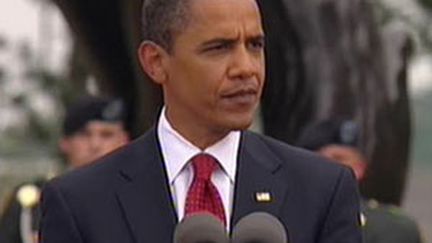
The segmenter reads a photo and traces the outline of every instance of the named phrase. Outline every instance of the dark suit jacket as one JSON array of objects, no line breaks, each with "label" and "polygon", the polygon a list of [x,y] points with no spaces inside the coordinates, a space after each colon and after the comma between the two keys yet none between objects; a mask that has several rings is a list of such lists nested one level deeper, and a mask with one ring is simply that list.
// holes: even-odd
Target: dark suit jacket
[{"label": "dark suit jacket", "polygon": [[[173,232],[178,221],[171,197],[167,177],[156,133],[154,128],[145,135],[118,151],[86,168],[79,169],[54,180],[46,186],[43,193],[42,206],[41,239],[43,243],[171,243]],[[245,131],[242,135],[239,153],[232,218],[232,226],[242,217],[254,211],[266,211],[278,217],[283,223],[289,233],[290,242],[299,243],[360,243],[362,238],[358,221],[359,199],[356,184],[353,175],[347,168],[325,161],[310,153],[289,146],[272,139]],[[267,203],[257,202],[254,195],[258,192],[270,192],[273,200]]]}]

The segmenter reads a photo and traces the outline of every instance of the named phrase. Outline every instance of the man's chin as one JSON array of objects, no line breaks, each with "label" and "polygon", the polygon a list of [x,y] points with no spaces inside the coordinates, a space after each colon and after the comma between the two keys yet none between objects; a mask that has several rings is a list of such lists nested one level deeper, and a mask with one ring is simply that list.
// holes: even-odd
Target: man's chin
[{"label": "man's chin", "polygon": [[232,131],[242,130],[246,130],[251,127],[252,123],[252,119],[246,119],[244,120],[238,120],[232,121],[231,126],[230,125]]},{"label": "man's chin", "polygon": [[217,130],[228,132],[230,131],[247,130],[252,125],[254,117],[254,115],[250,113],[245,113],[241,114],[233,112],[229,112],[224,113],[220,113],[217,127]]}]

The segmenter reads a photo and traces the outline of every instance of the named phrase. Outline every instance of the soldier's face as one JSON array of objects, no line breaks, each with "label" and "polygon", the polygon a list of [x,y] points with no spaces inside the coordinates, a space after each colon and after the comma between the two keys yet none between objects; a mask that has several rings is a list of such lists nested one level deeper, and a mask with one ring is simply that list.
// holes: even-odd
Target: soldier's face
[{"label": "soldier's face", "polygon": [[356,149],[348,146],[338,145],[328,145],[321,148],[318,152],[319,154],[340,164],[350,167],[353,171],[356,177],[356,179],[360,181],[363,177],[366,169],[366,160],[362,154]]},{"label": "soldier's face", "polygon": [[114,150],[122,146],[128,142],[128,136],[121,123],[111,123],[99,121],[91,121],[82,129],[74,134],[62,140],[60,146],[67,158],[69,164],[73,167],[78,167],[89,163]]}]

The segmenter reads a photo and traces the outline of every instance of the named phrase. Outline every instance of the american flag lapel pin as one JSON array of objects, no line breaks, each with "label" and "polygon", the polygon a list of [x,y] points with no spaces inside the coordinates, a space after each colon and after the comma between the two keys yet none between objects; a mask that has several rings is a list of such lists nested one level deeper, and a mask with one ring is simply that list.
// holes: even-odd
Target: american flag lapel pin
[{"label": "american flag lapel pin", "polygon": [[271,196],[270,192],[256,192],[255,194],[255,198],[257,202],[259,202],[266,203],[271,202],[272,199]]}]

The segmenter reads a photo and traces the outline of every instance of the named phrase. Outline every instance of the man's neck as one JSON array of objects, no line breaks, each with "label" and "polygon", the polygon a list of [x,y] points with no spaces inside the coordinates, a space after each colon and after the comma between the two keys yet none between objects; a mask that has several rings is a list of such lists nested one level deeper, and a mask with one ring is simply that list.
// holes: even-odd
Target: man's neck
[{"label": "man's neck", "polygon": [[224,138],[224,137],[228,135],[230,131],[228,130],[206,130],[198,128],[198,127],[194,129],[190,129],[190,130],[184,127],[178,126],[167,118],[174,130],[175,130],[182,136],[192,144],[202,150],[204,150],[209,147],[213,145]]},{"label": "man's neck", "polygon": [[165,112],[165,116],[171,127],[184,138],[192,144],[202,150],[204,150],[209,147],[221,140],[230,133],[230,129],[209,129],[208,127],[204,126],[195,125],[191,126],[191,124],[179,122],[174,119],[170,116],[168,112]]}]

